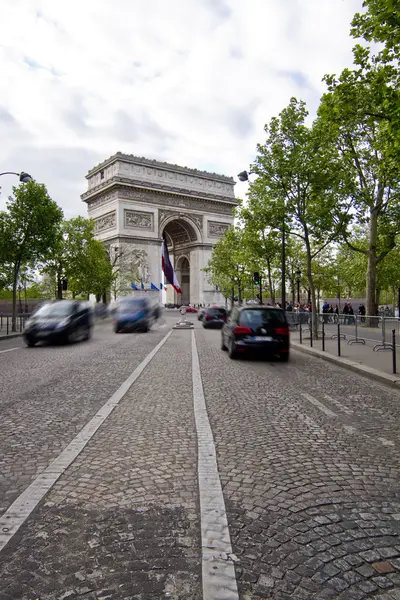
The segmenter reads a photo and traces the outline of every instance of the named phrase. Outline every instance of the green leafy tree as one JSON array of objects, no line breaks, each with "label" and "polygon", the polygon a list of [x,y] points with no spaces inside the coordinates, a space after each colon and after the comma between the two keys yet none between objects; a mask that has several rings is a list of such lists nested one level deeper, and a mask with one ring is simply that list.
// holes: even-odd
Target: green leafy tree
[{"label": "green leafy tree", "polygon": [[248,250],[249,254],[253,256],[254,269],[261,273],[262,282],[268,285],[269,295],[273,303],[275,303],[275,290],[273,274],[275,262],[280,255],[281,245],[279,234],[271,225],[272,216],[270,210],[271,204],[264,201],[265,189],[260,195],[255,189],[249,196],[249,200],[247,205],[240,204],[237,215],[240,222],[243,228],[243,243]]},{"label": "green leafy tree", "polygon": [[13,298],[12,319],[12,331],[16,330],[16,318],[17,290],[21,269],[28,267],[34,268],[39,262],[45,260],[49,255],[57,240],[58,229],[63,215],[61,208],[50,198],[44,185],[32,181],[13,188],[13,197],[9,198],[4,212],[0,214],[1,241],[0,246],[0,256],[4,280],[11,285]]},{"label": "green leafy tree", "polygon": [[226,299],[230,296],[233,305],[236,289],[239,303],[240,304],[247,288],[251,287],[252,277],[252,273],[256,266],[255,258],[248,246],[244,242],[244,237],[243,230],[238,227],[231,227],[218,242],[213,249],[210,261],[205,269],[210,283],[218,287]]},{"label": "green leafy tree", "polygon": [[[365,82],[356,82],[353,72],[345,69],[339,78],[332,76],[326,77],[329,92],[323,96],[319,112],[322,118],[329,123],[336,138],[341,157],[340,173],[352,183],[342,187],[343,194],[347,199],[353,223],[367,230],[367,246],[354,244],[351,240],[351,230],[345,233],[345,239],[353,251],[364,254],[367,258],[366,289],[366,306],[367,314],[374,315],[377,309],[376,300],[377,266],[394,249],[396,237],[400,230],[400,201],[399,190],[400,172],[399,163],[393,151],[395,143],[392,130],[386,121],[377,116],[382,110],[382,98]],[[373,110],[365,110],[366,99],[371,106],[375,95],[375,105]]]},{"label": "green leafy tree", "polygon": [[258,154],[252,169],[258,176],[257,180],[251,187],[255,193],[262,194],[264,188],[264,200],[268,203],[273,226],[284,228],[289,233],[303,241],[306,255],[306,271],[313,307],[313,325],[314,335],[318,336],[317,325],[315,284],[313,276],[313,261],[318,255],[332,240],[337,239],[348,218],[339,190],[341,183],[339,176],[337,150],[331,139],[329,128],[319,119],[310,128],[305,123],[308,113],[304,102],[292,98],[289,105],[265,127],[267,139],[264,145],[258,144]]},{"label": "green leafy tree", "polygon": [[94,224],[92,220],[80,216],[63,222],[59,228],[56,240],[49,259],[43,267],[42,271],[53,280],[58,300],[63,298],[63,280],[68,281],[68,290],[75,296],[92,294],[101,295],[112,283],[112,268],[105,247],[94,238]]}]

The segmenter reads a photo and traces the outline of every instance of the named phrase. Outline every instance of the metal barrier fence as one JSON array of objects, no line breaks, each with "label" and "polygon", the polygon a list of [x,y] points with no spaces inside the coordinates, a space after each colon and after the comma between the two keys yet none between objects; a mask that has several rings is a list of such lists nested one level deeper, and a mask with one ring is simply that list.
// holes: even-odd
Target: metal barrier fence
[{"label": "metal barrier fence", "polygon": [[0,336],[5,336],[9,335],[13,333],[22,333],[26,322],[30,316],[30,313],[25,313],[15,315],[15,324],[16,326],[15,331],[12,331],[12,315],[8,314],[0,313]]},{"label": "metal barrier fence", "polygon": [[[396,357],[397,349],[400,345],[400,319],[396,317],[380,316],[335,314],[329,313],[318,314],[318,336],[322,342],[322,350],[325,351],[325,339],[337,340],[337,355],[341,356],[341,347],[344,340],[348,345],[359,344],[365,346],[367,342],[373,345],[372,350],[376,352],[385,351],[391,352],[392,358],[392,372],[396,374]],[[311,348],[314,342],[311,324],[312,313],[292,313],[288,312],[287,317],[291,329],[299,332],[301,344],[304,339],[309,339]]]}]

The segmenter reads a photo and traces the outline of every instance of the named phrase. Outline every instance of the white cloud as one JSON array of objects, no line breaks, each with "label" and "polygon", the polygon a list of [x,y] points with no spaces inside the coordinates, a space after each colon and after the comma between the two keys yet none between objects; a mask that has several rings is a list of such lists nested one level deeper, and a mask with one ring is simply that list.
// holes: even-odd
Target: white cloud
[{"label": "white cloud", "polygon": [[[117,151],[125,152],[235,176],[253,161],[257,142],[263,142],[263,126],[286,105],[292,95],[305,99],[313,113],[325,88],[320,78],[326,73],[338,72],[351,64],[354,41],[349,36],[349,24],[354,12],[361,9],[362,0],[229,0],[114,0],[71,0],[64,2],[49,0],[0,0],[0,61],[2,65],[0,84],[0,171],[26,171],[47,185],[51,196],[62,205],[67,217],[85,213],[86,207],[78,197],[86,188],[85,175],[88,169]],[[17,179],[1,177],[0,209]],[[237,185],[237,194],[243,194],[246,187]]]}]

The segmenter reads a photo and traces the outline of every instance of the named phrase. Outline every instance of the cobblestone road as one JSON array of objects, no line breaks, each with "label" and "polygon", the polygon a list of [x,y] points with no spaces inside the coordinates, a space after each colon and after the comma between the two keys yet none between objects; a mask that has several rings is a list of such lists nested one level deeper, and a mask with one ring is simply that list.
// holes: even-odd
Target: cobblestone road
[{"label": "cobblestone road", "polygon": [[[199,328],[197,321],[195,335],[206,403],[215,442],[241,600],[275,599],[357,599],[400,600],[400,584],[399,393],[312,357],[295,352],[287,366],[276,361],[232,361],[220,349],[220,332]],[[201,600],[201,544],[199,498],[197,479],[197,442],[193,408],[191,332],[174,331],[92,439],[0,554],[0,600],[139,599]],[[0,498],[3,511],[61,451],[165,335],[176,316],[168,316],[168,327],[145,335],[117,336],[101,325],[91,342],[68,347],[23,349],[15,339],[6,343],[19,349],[0,354],[1,400],[0,443]]]}]

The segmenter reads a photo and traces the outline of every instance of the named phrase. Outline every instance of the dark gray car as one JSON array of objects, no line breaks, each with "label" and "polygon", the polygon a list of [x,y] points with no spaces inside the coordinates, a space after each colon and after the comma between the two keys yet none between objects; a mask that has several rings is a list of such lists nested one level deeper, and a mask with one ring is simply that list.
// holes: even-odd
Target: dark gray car
[{"label": "dark gray car", "polygon": [[50,343],[59,342],[70,343],[90,339],[93,323],[93,309],[85,302],[70,300],[61,300],[42,305],[39,309],[35,311],[31,317],[26,323],[23,335],[24,340],[29,347],[33,347],[39,342],[45,342]]}]

